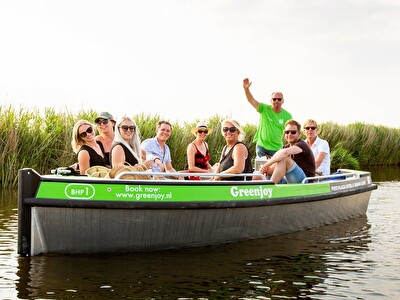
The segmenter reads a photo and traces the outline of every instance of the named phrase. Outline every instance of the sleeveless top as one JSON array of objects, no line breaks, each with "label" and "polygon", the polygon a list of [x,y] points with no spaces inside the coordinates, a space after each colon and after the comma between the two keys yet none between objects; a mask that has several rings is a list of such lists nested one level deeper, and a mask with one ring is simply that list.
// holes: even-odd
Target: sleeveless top
[{"label": "sleeveless top", "polygon": [[97,141],[97,142],[100,146],[101,147],[104,154],[104,158],[106,165],[111,166],[110,156],[110,152],[105,152],[104,147],[101,141]]},{"label": "sleeveless top", "polygon": [[136,159],[128,148],[123,144],[119,142],[117,142],[113,144],[110,151],[110,162],[112,162],[112,150],[113,150],[115,146],[119,145],[123,148],[125,156],[125,162],[126,162],[133,166],[139,163],[137,159]]},{"label": "sleeveless top", "polygon": [[[205,144],[206,153],[204,156],[193,142],[192,144],[195,146],[196,150],[195,157],[195,166],[199,168],[207,170],[208,168],[207,163],[210,159],[210,156],[207,145]],[[189,176],[189,180],[200,180],[200,176]],[[195,171],[188,170],[188,172],[193,172]]]},{"label": "sleeveless top", "polygon": [[205,144],[206,153],[207,154],[203,155],[194,143],[192,143],[195,147],[197,151],[196,150],[195,157],[195,166],[200,168],[203,169],[208,169],[208,168],[207,164],[210,159],[210,156],[207,145]]},{"label": "sleeveless top", "polygon": [[[224,147],[222,152],[219,164],[220,164],[220,172],[224,171],[228,169],[234,165],[234,160],[232,159],[232,155],[234,147],[238,144],[242,144],[244,145],[245,144],[241,142],[237,142],[229,151],[226,155],[224,155],[225,151],[225,150],[227,146]],[[250,153],[246,145],[245,146],[246,148],[248,153],[247,157],[245,161],[245,167],[242,173],[252,173],[252,166],[250,157]],[[221,177],[221,180],[225,181],[229,180],[238,181],[244,181],[245,177],[243,176],[234,176],[232,177]]]},{"label": "sleeveless top", "polygon": [[[85,150],[89,153],[90,161],[89,160],[90,167],[95,166],[106,166],[105,158],[98,154],[94,149],[89,146],[85,145],[82,145],[79,150],[77,154],[78,155],[80,151]],[[104,150],[104,148],[101,142],[97,141],[97,145],[98,143],[100,147],[103,154],[104,155],[105,155]]]}]

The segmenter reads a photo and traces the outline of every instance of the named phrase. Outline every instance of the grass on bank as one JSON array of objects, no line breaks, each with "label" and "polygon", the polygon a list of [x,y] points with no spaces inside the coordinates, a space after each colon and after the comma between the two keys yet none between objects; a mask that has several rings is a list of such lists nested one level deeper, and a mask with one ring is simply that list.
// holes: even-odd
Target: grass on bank
[{"label": "grass on bank", "polygon": [[[75,122],[80,119],[86,119],[93,122],[98,112],[91,110],[74,115],[68,112],[57,112],[53,109],[47,109],[42,113],[35,109],[30,111],[24,109],[16,110],[11,107],[0,107],[0,166],[1,170],[0,187],[9,188],[17,186],[18,169],[28,167],[32,168],[43,174],[49,173],[51,169],[61,166],[68,166],[76,161],[76,155],[72,152],[71,143],[72,129]],[[355,123],[344,126],[331,122],[320,124],[319,136],[329,142],[331,150],[331,165],[333,170],[340,168],[352,168],[357,169],[363,166],[382,165],[395,165],[400,163],[400,130],[392,128],[361,123]],[[178,170],[182,170],[187,167],[186,158],[186,147],[194,138],[190,131],[199,120],[182,123],[172,122],[173,132],[168,144],[171,149],[174,167]],[[204,121],[215,131],[207,137],[210,150],[212,164],[218,161],[225,142],[221,133],[221,123],[226,117],[215,115]],[[142,141],[155,135],[155,125],[160,119],[159,115],[149,115],[139,114],[132,116],[140,129]],[[249,147],[252,159],[255,157],[255,145],[252,141],[257,127],[253,124],[242,124],[246,137],[244,143]]]}]

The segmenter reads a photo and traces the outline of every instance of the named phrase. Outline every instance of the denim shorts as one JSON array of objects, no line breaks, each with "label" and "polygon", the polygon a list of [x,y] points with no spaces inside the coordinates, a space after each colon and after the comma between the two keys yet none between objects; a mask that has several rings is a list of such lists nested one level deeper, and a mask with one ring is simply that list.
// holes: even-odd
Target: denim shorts
[{"label": "denim shorts", "polygon": [[268,150],[259,145],[256,145],[256,155],[259,157],[268,156],[272,157],[277,151],[273,150]]},{"label": "denim shorts", "polygon": [[303,170],[294,162],[291,168],[287,170],[285,177],[288,183],[301,183],[304,178],[306,178],[306,176]]}]

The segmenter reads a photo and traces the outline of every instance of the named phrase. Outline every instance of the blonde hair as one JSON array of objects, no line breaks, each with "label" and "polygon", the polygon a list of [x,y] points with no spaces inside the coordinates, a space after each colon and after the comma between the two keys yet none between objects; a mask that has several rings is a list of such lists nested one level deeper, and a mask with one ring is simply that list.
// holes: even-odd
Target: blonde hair
[{"label": "blonde hair", "polygon": [[79,133],[79,129],[82,125],[86,125],[90,126],[94,129],[95,128],[93,124],[86,120],[78,120],[75,124],[73,128],[72,134],[72,138],[71,145],[74,152],[76,154],[84,143],[84,140],[80,137]]},{"label": "blonde hair", "polygon": [[[114,137],[114,142],[118,142],[126,146],[132,154],[138,161],[140,164],[142,161],[141,155],[140,138],[140,134],[139,129],[133,119],[127,116],[123,116],[116,124],[115,136]],[[134,133],[128,142],[123,139],[120,133],[120,126],[125,120],[132,122],[135,127]]]},{"label": "blonde hair", "polygon": [[311,123],[315,124],[315,128],[316,126],[318,129],[318,125],[316,121],[312,119],[307,119],[309,120],[306,120],[303,126],[303,128],[307,126],[307,125]]},{"label": "blonde hair", "polygon": [[225,123],[231,123],[235,127],[237,128],[239,132],[238,141],[242,142],[244,140],[245,136],[245,134],[241,126],[238,121],[237,121],[233,119],[226,119],[221,122],[221,133],[224,134],[223,129]]}]

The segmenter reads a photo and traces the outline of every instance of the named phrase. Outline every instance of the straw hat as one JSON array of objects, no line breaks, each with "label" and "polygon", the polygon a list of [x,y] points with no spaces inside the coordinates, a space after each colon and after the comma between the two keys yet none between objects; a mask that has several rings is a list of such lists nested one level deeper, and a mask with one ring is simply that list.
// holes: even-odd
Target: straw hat
[{"label": "straw hat", "polygon": [[197,123],[196,127],[191,130],[191,133],[195,135],[196,135],[196,134],[199,129],[208,130],[208,134],[211,134],[213,131],[213,129],[207,127],[207,126],[204,122],[200,122],[198,123]]}]

